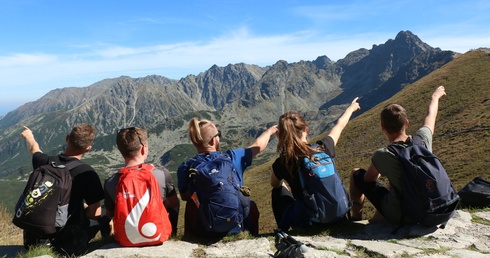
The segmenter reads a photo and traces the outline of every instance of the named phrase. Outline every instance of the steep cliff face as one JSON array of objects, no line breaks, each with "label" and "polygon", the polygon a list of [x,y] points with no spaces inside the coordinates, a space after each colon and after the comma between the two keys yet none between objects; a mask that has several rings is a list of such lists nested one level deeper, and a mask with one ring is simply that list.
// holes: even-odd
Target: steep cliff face
[{"label": "steep cliff face", "polygon": [[104,152],[114,152],[113,136],[116,129],[133,125],[143,126],[149,129],[157,143],[154,147],[156,153],[162,154],[185,141],[187,121],[194,116],[211,119],[222,126],[234,129],[227,144],[231,147],[241,143],[248,137],[256,136],[264,126],[276,122],[279,115],[290,110],[302,111],[310,120],[311,134],[317,134],[338,116],[342,110],[335,106],[350,102],[355,96],[362,97],[363,111],[390,97],[405,85],[417,80],[452,60],[454,53],[430,47],[409,31],[402,31],[394,39],[382,44],[373,46],[372,50],[360,49],[349,53],[344,59],[334,62],[325,56],[319,56],[316,60],[291,63],[279,61],[269,67],[238,63],[221,67],[214,65],[209,69],[197,75],[189,75],[179,80],[172,80],[162,76],[154,75],[141,78],[122,77],[104,80],[82,88],[65,88],[53,90],[38,100],[28,103],[9,113],[0,120],[0,163],[7,164],[1,175],[10,174],[25,162],[26,158],[19,135],[22,125],[28,125],[33,131],[46,152],[57,152],[63,148],[65,135],[74,124],[85,122],[96,126],[98,138],[93,148],[102,156],[107,156]]}]

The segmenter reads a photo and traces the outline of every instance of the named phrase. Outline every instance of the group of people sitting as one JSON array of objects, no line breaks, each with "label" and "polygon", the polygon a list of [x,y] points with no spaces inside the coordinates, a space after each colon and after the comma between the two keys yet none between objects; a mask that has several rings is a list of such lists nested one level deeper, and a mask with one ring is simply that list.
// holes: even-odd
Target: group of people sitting
[{"label": "group of people sitting", "polygon": [[[208,120],[191,119],[188,129],[189,137],[197,151],[196,155],[179,166],[177,173],[179,200],[170,171],[162,167],[150,168],[160,188],[161,198],[172,226],[172,234],[176,234],[181,199],[186,201],[184,221],[184,236],[201,236],[234,234],[247,229],[253,236],[259,233],[259,212],[256,204],[250,200],[249,193],[243,183],[243,173],[252,163],[253,158],[265,149],[273,135],[278,137],[277,151],[279,155],[273,164],[270,182],[272,189],[272,210],[278,227],[285,231],[290,228],[310,226],[316,224],[302,210],[304,190],[299,173],[299,160],[319,150],[326,153],[331,157],[335,157],[335,147],[352,114],[361,108],[356,97],[349,105],[325,138],[316,145],[310,144],[307,123],[299,112],[287,112],[280,116],[278,124],[267,129],[248,147],[222,151],[220,144],[221,138],[225,137],[216,125]],[[99,221],[101,233],[104,225],[112,220],[116,207],[116,190],[121,174],[116,173],[105,180],[102,186],[98,173],[89,165],[83,164],[72,169],[72,189],[68,211],[71,215],[66,226],[54,236],[41,236],[24,230],[24,246],[28,248],[34,245],[47,244],[67,254],[82,254],[97,231],[90,226],[90,221]],[[401,165],[396,156],[385,147],[375,151],[371,159],[371,163],[367,169],[354,169],[350,176],[349,192],[352,205],[349,216],[353,220],[362,220],[362,210],[366,196],[375,207],[379,216],[384,217],[390,223],[400,223],[401,217],[400,200],[393,189],[401,189]],[[202,189],[208,187],[197,174],[202,170],[209,169],[207,177],[217,172],[217,167],[225,169],[230,168],[234,174],[228,176],[232,190],[221,190],[222,193],[230,192],[237,196],[241,205],[233,224],[218,232],[213,232],[212,228],[219,228],[218,220],[208,221],[202,212],[214,212],[212,207],[204,207]],[[66,138],[66,150],[57,156],[50,156],[42,152],[30,129],[25,127],[21,135],[25,140],[29,151],[32,155],[33,169],[54,161],[63,164],[82,159],[83,155],[91,150],[95,135],[95,128],[88,124],[80,124],[75,126]],[[138,173],[138,169],[142,169],[148,156],[148,132],[142,127],[129,127],[117,131],[116,144],[124,160],[124,167],[132,169],[134,173]],[[381,128],[390,143],[397,142],[411,143],[412,138],[406,131],[409,123],[405,109],[397,104],[388,104],[381,112]],[[439,99],[446,95],[444,87],[440,85],[432,94],[427,114],[422,126],[415,134],[421,137],[425,146],[431,150]],[[376,181],[380,175],[386,176],[390,184],[387,188]],[[111,232],[110,227],[106,232]]]}]

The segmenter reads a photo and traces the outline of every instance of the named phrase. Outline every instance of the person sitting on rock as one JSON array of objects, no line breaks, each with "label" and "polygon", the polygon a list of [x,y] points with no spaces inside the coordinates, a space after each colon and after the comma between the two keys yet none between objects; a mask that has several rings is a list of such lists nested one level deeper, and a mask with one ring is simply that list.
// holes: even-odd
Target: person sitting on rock
[{"label": "person sitting on rock", "polygon": [[[177,174],[178,178],[178,187],[182,200],[186,201],[184,237],[199,236],[197,237],[217,236],[217,237],[240,232],[246,229],[253,235],[258,235],[259,212],[255,203],[248,198],[247,188],[243,187],[243,175],[246,168],[251,165],[253,158],[266,148],[271,136],[277,132],[277,126],[270,127],[257,138],[254,143],[247,148],[239,148],[223,152],[220,148],[220,142],[223,135],[211,121],[194,118],[190,120],[188,131],[189,136],[198,153],[192,158],[184,162],[179,166]],[[229,202],[229,205],[223,205],[222,201]],[[220,182],[212,182],[214,178]]]}]

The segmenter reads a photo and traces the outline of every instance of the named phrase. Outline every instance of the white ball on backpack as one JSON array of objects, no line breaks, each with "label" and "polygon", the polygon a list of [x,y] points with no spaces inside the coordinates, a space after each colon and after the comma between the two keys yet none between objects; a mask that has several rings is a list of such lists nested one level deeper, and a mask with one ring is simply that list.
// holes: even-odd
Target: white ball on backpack
[{"label": "white ball on backpack", "polygon": [[149,238],[154,236],[157,232],[157,228],[155,224],[150,222],[145,224],[144,224],[141,229],[141,231],[142,235]]}]

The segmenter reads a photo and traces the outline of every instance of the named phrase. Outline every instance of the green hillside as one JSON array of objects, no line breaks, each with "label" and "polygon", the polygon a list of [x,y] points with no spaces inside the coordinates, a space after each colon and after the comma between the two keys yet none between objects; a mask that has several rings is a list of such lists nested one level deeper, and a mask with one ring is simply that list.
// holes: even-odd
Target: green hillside
[{"label": "green hillside", "polygon": [[[410,124],[408,133],[414,133],[422,123],[432,93],[438,85],[445,85],[447,96],[443,97],[440,102],[433,143],[433,151],[442,161],[457,190],[477,176],[489,177],[487,170],[490,160],[490,51],[487,49],[471,51],[461,56],[413,84],[409,85],[389,100],[378,105],[349,122],[340,139],[336,149],[338,170],[344,179],[345,186],[349,184],[348,176],[353,167],[360,167],[367,168],[373,151],[388,144],[387,140],[380,128],[379,115],[382,108],[388,103],[398,103],[405,107],[408,113]],[[272,159],[269,162],[248,171],[245,178],[247,184],[252,188],[253,198],[257,203],[261,212],[261,232],[271,232],[276,225],[272,214],[270,196],[270,179]],[[326,135],[327,132],[314,138],[314,141]],[[364,100],[360,99],[361,108]]]}]

